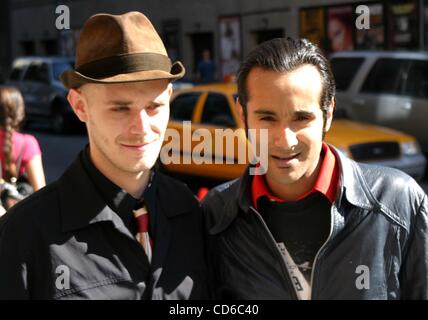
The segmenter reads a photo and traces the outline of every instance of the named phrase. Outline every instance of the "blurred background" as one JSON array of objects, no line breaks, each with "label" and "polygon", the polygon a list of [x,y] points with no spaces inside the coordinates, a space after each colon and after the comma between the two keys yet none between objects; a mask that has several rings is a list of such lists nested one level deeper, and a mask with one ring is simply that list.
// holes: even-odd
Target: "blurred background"
[{"label": "blurred background", "polygon": [[[374,162],[399,168],[416,178],[427,192],[426,157],[428,153],[428,131],[423,127],[428,119],[428,0],[367,1],[331,0],[308,1],[274,0],[267,1],[249,0],[71,0],[67,1],[49,0],[1,0],[0,5],[0,83],[17,86],[23,94],[26,104],[27,121],[23,130],[34,134],[40,141],[48,183],[56,180],[87,142],[83,126],[77,122],[65,98],[66,91],[58,80],[59,73],[73,65],[75,46],[83,23],[93,14],[103,12],[118,14],[133,10],[142,11],[150,18],[164,41],[172,61],[181,60],[187,68],[186,78],[175,84],[176,98],[183,96],[170,107],[189,111],[170,120],[173,127],[175,120],[189,120],[199,127],[216,128],[239,128],[243,126],[236,117],[233,104],[234,89],[218,88],[214,83],[233,83],[237,69],[244,56],[259,43],[273,38],[286,36],[307,38],[321,47],[331,60],[338,85],[337,117],[363,126],[352,131],[349,122],[344,126],[350,130],[338,129],[330,137],[330,142],[355,159],[366,162]],[[186,170],[164,167],[163,169],[187,181],[197,193],[201,187],[207,187],[240,174],[241,166],[223,175],[221,167],[196,172],[191,166]],[[69,10],[69,23],[62,23],[67,28],[58,28],[57,19],[63,11],[55,13],[59,5],[66,5]],[[368,11],[355,12],[363,4]],[[223,118],[216,116],[216,112],[222,114]]]}]

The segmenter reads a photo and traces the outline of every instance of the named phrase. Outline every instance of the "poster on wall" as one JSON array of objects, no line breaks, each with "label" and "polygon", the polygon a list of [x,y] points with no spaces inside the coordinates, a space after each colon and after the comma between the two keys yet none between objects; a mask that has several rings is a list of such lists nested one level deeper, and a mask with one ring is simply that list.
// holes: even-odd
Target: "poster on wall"
[{"label": "poster on wall", "polygon": [[307,8],[305,9],[301,9],[299,14],[300,18],[300,37],[305,38],[323,49],[325,46],[325,40],[324,17],[324,8]]},{"label": "poster on wall", "polygon": [[418,46],[418,38],[419,34],[418,29],[418,22],[417,1],[400,1],[400,2],[389,3],[388,16],[388,26],[389,36],[388,47],[391,49],[416,49]]},{"label": "poster on wall", "polygon": [[328,48],[330,52],[345,51],[354,49],[353,36],[353,31],[355,27],[353,16],[353,6],[341,6],[339,7],[331,7],[327,9],[327,26]]},{"label": "poster on wall", "polygon": [[240,25],[241,21],[239,16],[229,16],[225,17],[220,17],[219,20],[220,44],[220,67],[221,73],[223,80],[229,80],[235,77],[237,71],[240,63],[241,55],[241,48]]},{"label": "poster on wall", "polygon": [[369,29],[356,30],[356,48],[363,50],[376,50],[383,49],[385,45],[385,28],[384,23],[383,4],[372,4],[367,6],[369,9],[370,17],[369,21],[370,25]]}]

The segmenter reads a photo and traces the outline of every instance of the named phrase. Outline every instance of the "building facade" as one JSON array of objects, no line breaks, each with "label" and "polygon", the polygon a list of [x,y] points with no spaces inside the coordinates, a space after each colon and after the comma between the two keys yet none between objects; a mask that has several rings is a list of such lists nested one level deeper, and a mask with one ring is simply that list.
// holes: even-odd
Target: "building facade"
[{"label": "building facade", "polygon": [[0,49],[0,85],[4,80],[7,75],[11,58],[12,57],[11,48],[10,27],[11,23],[10,18],[10,13],[9,0],[5,0],[0,2],[0,44],[1,42]]},{"label": "building facade", "polygon": [[[296,37],[306,37],[320,45],[327,53],[339,50],[380,49],[405,49],[412,50],[423,49],[427,40],[428,0],[366,1],[342,0],[298,0],[271,0],[267,1],[249,0],[96,0],[10,0],[10,27],[8,40],[10,44],[9,58],[25,55],[74,55],[75,44],[83,24],[92,14],[103,12],[118,14],[133,10],[143,11],[152,21],[164,40],[172,60],[182,60],[188,70],[187,77],[193,79],[196,72],[196,67],[203,50],[209,50],[217,66],[219,81],[233,74],[243,57],[257,44],[271,38],[287,36]],[[65,29],[58,28],[57,22],[61,14],[57,8],[64,4],[69,10],[69,28]],[[368,21],[362,20],[363,13],[355,13],[361,4],[369,9],[369,29],[360,28]]]}]

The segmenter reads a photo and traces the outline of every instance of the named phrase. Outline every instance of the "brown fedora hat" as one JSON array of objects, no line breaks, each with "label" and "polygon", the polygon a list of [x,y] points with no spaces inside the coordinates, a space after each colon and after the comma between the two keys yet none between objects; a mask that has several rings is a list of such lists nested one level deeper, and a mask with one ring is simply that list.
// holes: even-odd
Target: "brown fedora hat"
[{"label": "brown fedora hat", "polygon": [[168,56],[162,40],[149,20],[145,15],[139,12],[129,12],[123,15],[97,14],[89,18],[82,28],[76,50],[75,70],[66,70],[61,75],[61,80],[67,88],[77,88],[86,83],[120,83],[164,79],[176,80],[184,76],[185,70],[181,62],[176,62],[172,64]]}]

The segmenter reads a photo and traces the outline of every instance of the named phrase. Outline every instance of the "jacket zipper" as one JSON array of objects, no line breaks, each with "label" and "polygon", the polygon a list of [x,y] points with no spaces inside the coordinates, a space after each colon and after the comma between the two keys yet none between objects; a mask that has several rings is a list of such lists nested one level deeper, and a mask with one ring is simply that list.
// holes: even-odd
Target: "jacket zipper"
[{"label": "jacket zipper", "polygon": [[334,211],[334,205],[332,205],[331,212],[330,211],[331,215],[330,232],[328,237],[326,240],[317,252],[315,257],[314,260],[312,269],[311,274],[311,281],[310,283],[311,287],[311,291],[310,300],[314,299],[313,298],[314,286],[314,276],[316,264],[320,253],[322,252],[326,245],[329,241],[333,233],[334,221],[334,214],[333,209]]},{"label": "jacket zipper", "polygon": [[298,293],[297,295],[296,289],[292,282],[290,273],[283,259],[282,253],[280,251],[274,238],[266,224],[262,217],[254,207],[250,206],[250,209],[253,210],[257,217],[264,227],[271,240],[274,245],[275,249],[278,254],[280,262],[283,267],[286,271],[286,273],[288,276],[286,280],[288,285],[293,288],[292,293],[293,291],[294,295],[295,300],[299,300],[298,297]]}]

